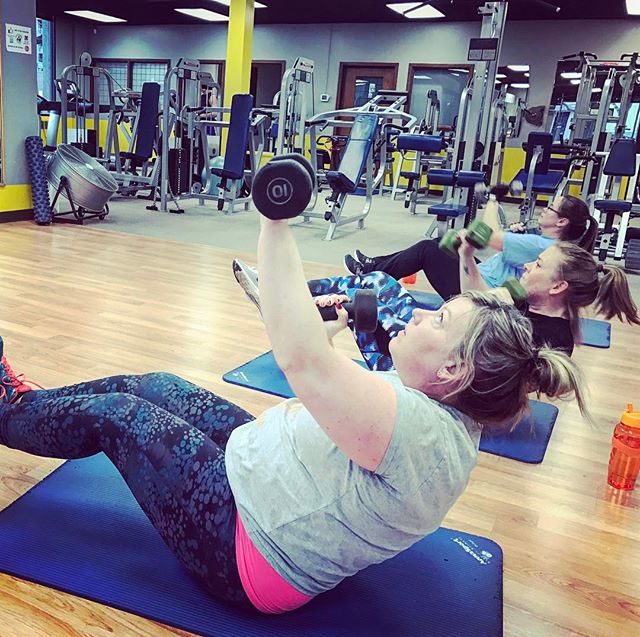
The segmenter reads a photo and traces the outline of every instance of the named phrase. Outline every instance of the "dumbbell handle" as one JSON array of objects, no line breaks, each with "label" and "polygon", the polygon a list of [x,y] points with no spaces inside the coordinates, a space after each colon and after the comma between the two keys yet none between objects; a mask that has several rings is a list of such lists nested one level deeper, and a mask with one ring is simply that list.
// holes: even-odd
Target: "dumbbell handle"
[{"label": "dumbbell handle", "polygon": [[[323,321],[337,320],[338,316],[335,304],[330,306],[317,306]],[[345,302],[341,305],[347,312],[350,319],[354,318],[354,302]]]},{"label": "dumbbell handle", "polygon": [[[378,323],[378,316],[377,297],[375,291],[371,289],[358,289],[355,293],[352,301],[341,304],[347,311],[349,317],[353,322],[355,328],[357,332],[373,333],[377,329]],[[322,307],[318,306],[318,309],[324,321],[337,320],[336,306],[330,306]]]},{"label": "dumbbell handle", "polygon": [[498,200],[502,200],[506,196],[510,194],[513,195],[518,195],[522,193],[523,189],[523,184],[517,180],[510,183],[501,183],[490,187],[481,182],[477,184],[474,189],[477,194],[483,195],[487,194],[492,195]]}]

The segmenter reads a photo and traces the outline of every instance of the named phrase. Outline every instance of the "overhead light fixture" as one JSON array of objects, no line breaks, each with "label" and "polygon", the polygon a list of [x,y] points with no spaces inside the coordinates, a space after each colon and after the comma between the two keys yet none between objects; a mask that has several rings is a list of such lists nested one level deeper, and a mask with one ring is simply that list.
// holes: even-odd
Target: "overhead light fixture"
[{"label": "overhead light fixture", "polygon": [[530,73],[528,71],[524,73],[525,78],[526,77],[530,77]]},{"label": "overhead light fixture", "polygon": [[425,75],[418,75],[414,76],[414,79],[419,80],[431,80],[432,78],[431,76]]},{"label": "overhead light fixture", "polygon": [[507,68],[515,72],[522,72],[529,71],[529,66],[527,65],[508,65]]},{"label": "overhead light fixture", "polygon": [[84,18],[90,20],[106,23],[122,23],[127,21],[124,19],[88,10],[65,10],[64,13],[78,17]]},{"label": "overhead light fixture", "polygon": [[600,93],[602,92],[602,88],[593,88],[592,91],[592,93]]},{"label": "overhead light fixture", "polygon": [[191,9],[175,8],[174,11],[209,22],[222,22],[230,20],[228,16],[206,9],[199,8]]},{"label": "overhead light fixture", "polygon": [[561,72],[560,76],[565,79],[580,79],[583,75],[579,72]]},{"label": "overhead light fixture", "polygon": [[626,0],[626,10],[628,15],[640,15],[640,0]]},{"label": "overhead light fixture", "polygon": [[[230,6],[231,2],[231,0],[212,0],[218,4],[221,4],[225,6]],[[267,5],[265,5],[261,3],[256,1],[255,3],[254,1],[254,8],[257,9],[267,8]]]},{"label": "overhead light fixture", "polygon": [[436,19],[445,17],[445,15],[437,9],[428,3],[420,2],[412,2],[408,3],[389,3],[385,6],[409,19]]},{"label": "overhead light fixture", "polygon": [[570,82],[570,84],[574,85],[578,85],[582,82],[581,81],[580,79],[571,79]]},{"label": "overhead light fixture", "polygon": [[456,68],[449,69],[453,72],[462,73],[467,73],[470,71],[467,69],[457,68]]},{"label": "overhead light fixture", "polygon": [[507,76],[504,74],[498,73],[497,75],[496,73],[496,78],[499,79],[506,79]]},{"label": "overhead light fixture", "polygon": [[528,89],[530,85],[528,84],[530,83],[513,83],[510,85],[512,88],[521,89]]}]

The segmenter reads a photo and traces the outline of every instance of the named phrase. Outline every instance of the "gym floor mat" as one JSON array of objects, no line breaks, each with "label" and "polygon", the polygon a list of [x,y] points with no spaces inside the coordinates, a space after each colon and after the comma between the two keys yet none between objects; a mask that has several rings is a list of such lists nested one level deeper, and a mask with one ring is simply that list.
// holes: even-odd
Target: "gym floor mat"
[{"label": "gym floor mat", "polygon": [[69,461],[0,513],[0,571],[49,586],[207,637],[336,637],[344,635],[375,637],[398,635],[405,637],[501,637],[502,633],[502,550],[490,539],[442,528],[387,562],[368,568],[291,614],[272,616],[238,611],[208,596],[179,564],[134,500],[125,483],[106,456],[100,454],[87,459]]},{"label": "gym floor mat", "polygon": [[[537,401],[531,400],[531,417],[524,418],[512,432],[509,428],[491,431],[487,428],[483,432],[480,443],[480,450],[497,455],[529,463],[540,463],[543,459],[557,418],[558,410],[554,405]],[[294,394],[283,373],[277,365],[272,350],[223,375],[223,380],[230,383],[285,398],[291,398]],[[354,361],[362,366],[366,368],[364,361]]]}]

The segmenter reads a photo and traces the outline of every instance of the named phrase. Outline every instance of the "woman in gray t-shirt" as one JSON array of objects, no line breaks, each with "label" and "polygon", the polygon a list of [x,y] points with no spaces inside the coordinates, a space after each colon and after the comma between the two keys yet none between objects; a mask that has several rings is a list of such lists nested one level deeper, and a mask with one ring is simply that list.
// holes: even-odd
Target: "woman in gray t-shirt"
[{"label": "woman in gray t-shirt", "polygon": [[[258,253],[261,310],[276,358],[298,398],[269,409],[256,419],[232,403],[170,374],[114,377],[46,391],[30,391],[0,352],[0,443],[37,455],[62,458],[86,457],[103,451],[122,474],[143,510],[180,561],[215,597],[247,606],[255,598],[270,594],[247,572],[243,580],[238,570],[236,538],[249,541],[266,568],[285,585],[306,599],[336,586],[344,578],[400,552],[436,528],[465,487],[476,458],[481,427],[513,421],[525,410],[531,390],[558,397],[574,393],[583,409],[578,369],[565,355],[532,345],[531,323],[514,308],[482,293],[468,293],[450,301],[437,311],[415,310],[412,321],[389,345],[396,373],[368,372],[334,349],[308,291],[298,253],[286,221],[262,221]],[[346,312],[339,308],[337,320],[328,325],[332,333],[347,326]]]}]

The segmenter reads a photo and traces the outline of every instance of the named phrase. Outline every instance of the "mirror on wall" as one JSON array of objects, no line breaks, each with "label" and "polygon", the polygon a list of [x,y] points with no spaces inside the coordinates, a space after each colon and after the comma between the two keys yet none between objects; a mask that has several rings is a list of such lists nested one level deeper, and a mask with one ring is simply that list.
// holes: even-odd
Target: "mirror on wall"
[{"label": "mirror on wall", "polygon": [[496,75],[496,90],[501,92],[504,98],[504,102],[507,125],[506,137],[516,138],[520,135],[523,113],[526,108],[528,98],[530,83],[530,69],[529,65],[519,64],[500,66]]},{"label": "mirror on wall", "polygon": [[[610,102],[608,117],[610,121],[605,125],[605,133],[614,134],[618,122],[623,96],[623,86],[624,76],[623,69],[618,72],[613,66],[606,63],[599,66],[594,58],[592,69],[594,74],[588,107],[576,119],[576,105],[579,87],[583,83],[582,62],[579,58],[571,60],[560,60],[557,64],[554,85],[550,101],[547,130],[551,132],[556,143],[568,143],[572,141],[589,142],[593,139],[597,117],[603,95],[606,80],[611,74],[616,73],[615,79],[611,85]],[[635,138],[640,121],[640,86],[636,83],[633,87],[624,127],[623,136],[627,138]]]},{"label": "mirror on wall", "polygon": [[[410,94],[409,112],[421,121],[425,121],[427,129],[433,129],[428,132],[436,132],[440,130],[450,130],[455,127],[455,121],[458,114],[462,93],[467,85],[472,68],[470,65],[432,65],[410,64],[407,88]],[[438,113],[433,113],[436,108]]]}]

